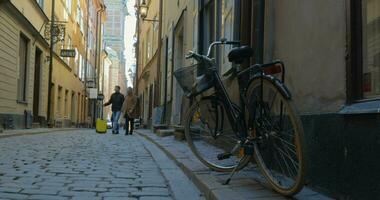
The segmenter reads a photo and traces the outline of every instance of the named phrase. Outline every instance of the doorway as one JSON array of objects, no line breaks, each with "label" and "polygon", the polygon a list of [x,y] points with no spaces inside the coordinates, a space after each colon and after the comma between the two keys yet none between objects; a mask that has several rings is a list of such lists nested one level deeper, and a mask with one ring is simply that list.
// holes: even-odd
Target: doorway
[{"label": "doorway", "polygon": [[[174,33],[174,49],[175,49],[174,53],[173,72],[178,69],[184,66],[184,28],[183,24],[184,18],[184,12],[175,28]],[[179,84],[173,84],[173,102],[172,107],[173,105],[172,120],[172,124],[180,124],[181,120],[181,112],[182,102],[183,92]],[[172,80],[175,81],[177,80]]]},{"label": "doorway", "polygon": [[40,123],[39,115],[40,91],[40,86],[41,70],[41,66],[42,52],[40,49],[36,48],[35,53],[35,63],[34,82],[33,101],[33,123]]},{"label": "doorway", "polygon": [[76,99],[75,92],[72,92],[71,97],[71,114],[70,112],[71,118],[70,116],[71,120],[71,124],[72,126],[76,124]]}]

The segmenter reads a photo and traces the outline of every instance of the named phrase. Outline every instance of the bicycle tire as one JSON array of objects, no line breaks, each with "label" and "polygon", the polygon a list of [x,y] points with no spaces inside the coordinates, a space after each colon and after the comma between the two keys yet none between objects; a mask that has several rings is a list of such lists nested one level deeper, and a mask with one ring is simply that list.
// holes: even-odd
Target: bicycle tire
[{"label": "bicycle tire", "polygon": [[[215,147],[218,145],[212,144],[214,145],[209,145],[210,141],[206,141],[207,145],[201,144],[204,142],[199,140],[195,135],[191,129],[192,127],[192,122],[195,115],[195,111],[197,111],[200,106],[206,105],[211,103],[212,100],[215,105],[213,106],[218,106],[223,110],[218,110],[210,114],[211,116],[215,114],[216,115],[225,115],[220,113],[225,112],[222,102],[217,98],[203,98],[198,102],[194,102],[188,110],[186,115],[185,124],[185,136],[189,146],[191,150],[198,159],[205,165],[209,168],[215,171],[222,172],[229,172],[233,170],[237,165],[237,161],[233,164],[229,165],[225,164],[226,165],[220,164],[224,162],[216,163],[216,158],[217,154],[221,153],[223,149],[219,152],[209,152],[212,149],[216,151],[219,151],[219,149],[214,149],[220,147]],[[245,167],[249,162],[252,156],[243,155],[241,163],[237,168],[237,171]],[[216,122],[215,129],[221,129],[215,131],[222,131],[223,127],[217,127],[225,123],[220,121]],[[204,155],[205,149],[202,148],[207,146],[209,147],[213,146],[215,148],[211,148]],[[218,120],[225,117],[219,116]],[[215,143],[221,142],[219,141],[215,141]],[[204,116],[206,114],[203,112]],[[217,140],[219,137],[215,139]],[[200,145],[196,144],[199,143]],[[210,142],[213,143],[213,141]],[[230,161],[224,163],[230,162]]]},{"label": "bicycle tire", "polygon": [[[253,135],[260,139],[254,143],[254,157],[261,171],[269,182],[273,189],[284,196],[291,196],[299,192],[304,186],[305,169],[304,140],[304,135],[302,125],[291,100],[285,97],[278,87],[269,80],[265,78],[258,78],[250,84],[247,90],[247,96],[248,103],[247,108],[250,109],[248,120],[254,120],[255,128],[252,129]],[[293,139],[291,133],[286,131],[282,132],[282,128],[285,123],[292,125]],[[273,101],[269,105],[264,98],[269,95],[270,90],[274,93]],[[274,104],[277,93],[280,100],[279,108],[274,108]],[[271,110],[279,112],[280,117],[273,115]],[[284,113],[286,109],[289,113],[287,118]],[[261,87],[263,90],[262,94],[256,94],[261,91]],[[284,150],[280,150],[280,143]],[[270,124],[268,125],[268,120],[271,120]],[[283,186],[288,183],[290,186]],[[272,144],[272,148],[267,147]],[[270,130],[266,130],[270,126]],[[270,157],[271,153],[273,157]]]}]

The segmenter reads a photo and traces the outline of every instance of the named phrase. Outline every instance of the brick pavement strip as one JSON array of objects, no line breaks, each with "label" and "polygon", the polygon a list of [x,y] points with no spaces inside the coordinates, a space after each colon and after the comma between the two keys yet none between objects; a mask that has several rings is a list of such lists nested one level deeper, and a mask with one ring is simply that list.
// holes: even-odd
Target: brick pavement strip
[{"label": "brick pavement strip", "polygon": [[[17,137],[0,137],[0,187],[0,199],[45,200],[84,200],[88,199],[95,200],[115,200],[119,199],[128,200],[141,200],[204,199],[199,191],[181,170],[162,152],[153,144],[136,135],[129,136],[106,134],[96,134],[94,130],[85,129],[79,130],[64,130],[59,133],[51,132],[43,134],[33,133],[29,135],[21,134]],[[187,194],[189,198],[177,198],[179,193]]]},{"label": "brick pavement strip", "polygon": [[[260,200],[273,199],[287,199],[272,191],[270,187],[263,180],[262,176],[254,166],[249,167],[236,174],[229,185],[222,185],[222,182],[227,179],[228,174],[213,172],[203,165],[192,153],[186,143],[175,140],[174,137],[160,137],[149,130],[145,129],[137,129],[136,132],[143,137],[156,144],[156,146],[165,152],[185,173],[206,196],[207,199],[230,200],[238,199],[239,200],[260,198]],[[304,200],[317,199],[330,200],[331,198],[318,193],[306,187],[301,192],[294,197],[294,199]]]}]

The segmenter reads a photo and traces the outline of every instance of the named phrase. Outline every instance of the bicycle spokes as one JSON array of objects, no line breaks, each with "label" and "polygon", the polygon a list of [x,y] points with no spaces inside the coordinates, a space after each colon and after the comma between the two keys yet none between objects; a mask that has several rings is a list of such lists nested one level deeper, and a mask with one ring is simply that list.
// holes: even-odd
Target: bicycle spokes
[{"label": "bicycle spokes", "polygon": [[297,178],[299,169],[299,157],[297,154],[297,149],[294,132],[287,111],[282,102],[276,103],[277,106],[270,105],[267,103],[261,102],[260,108],[260,117],[257,119],[258,133],[261,137],[260,143],[265,145],[268,148],[262,149],[261,155],[268,169],[272,174],[279,185],[286,187],[293,184],[293,180]]}]

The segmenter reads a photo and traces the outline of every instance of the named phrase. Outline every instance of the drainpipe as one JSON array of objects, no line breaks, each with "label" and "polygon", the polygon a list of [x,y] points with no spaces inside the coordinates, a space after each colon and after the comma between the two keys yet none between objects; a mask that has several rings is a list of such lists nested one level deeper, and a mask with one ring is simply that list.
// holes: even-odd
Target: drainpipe
[{"label": "drainpipe", "polygon": [[[157,67],[157,80],[158,84],[157,97],[158,98],[157,101],[158,107],[161,103],[161,96],[160,98],[161,92],[161,57],[162,39],[162,29],[163,9],[163,0],[160,0],[159,3],[159,22],[158,20],[159,25],[158,42],[158,47],[157,52],[158,50]],[[161,119],[161,123],[162,121],[164,119]]]},{"label": "drainpipe", "polygon": [[[101,15],[99,18],[99,13],[101,13],[105,10],[102,4],[101,7],[98,11],[97,9],[96,26],[96,40],[95,59],[95,68],[97,69],[96,72],[96,77],[95,86],[97,86],[97,91],[99,95],[100,88],[99,87],[100,67],[100,33],[99,33],[101,29],[100,28],[99,26],[101,26]],[[97,107],[98,99],[94,100],[93,112],[94,112],[93,120],[93,124],[95,125],[97,116]]]},{"label": "drainpipe", "polygon": [[[89,18],[90,18],[89,14],[89,10],[90,0],[87,0],[87,9],[86,14],[87,12],[86,27],[86,34],[85,32],[86,37],[86,41],[85,56],[85,71],[84,76],[85,84],[85,97],[87,97],[87,79],[88,61],[88,48],[89,24]],[[86,118],[86,111],[88,107],[87,108],[86,100],[84,103],[84,117]],[[84,119],[85,122],[87,120],[85,119]],[[88,101],[90,101],[89,99]]]},{"label": "drainpipe", "polygon": [[[135,95],[138,95],[138,81],[139,77],[138,77],[139,61],[139,51],[140,33],[140,20],[138,6],[140,5],[140,1],[137,2],[136,21],[136,28],[137,38],[135,50],[136,64],[135,75],[134,80],[134,84],[135,88],[134,89]],[[139,100],[141,101],[141,99]],[[140,103],[141,106],[141,102]]]},{"label": "drainpipe", "polygon": [[167,52],[168,44],[168,40],[166,37],[165,44],[166,42],[165,56],[166,54],[165,59],[165,65],[164,63],[165,69],[165,73],[164,73],[165,75],[164,80],[165,78],[164,87],[164,98],[163,113],[161,122],[162,124],[166,124],[167,120],[166,122],[167,108],[167,81],[168,65],[168,58],[167,54],[168,50]]},{"label": "drainpipe", "polygon": [[52,27],[54,26],[55,16],[55,0],[52,0],[51,16],[50,31],[50,51],[49,64],[48,91],[48,97],[47,120],[48,126],[51,126],[52,124],[51,107],[52,97],[51,99],[52,81],[53,63],[54,45],[53,38],[53,34],[54,32]]}]

